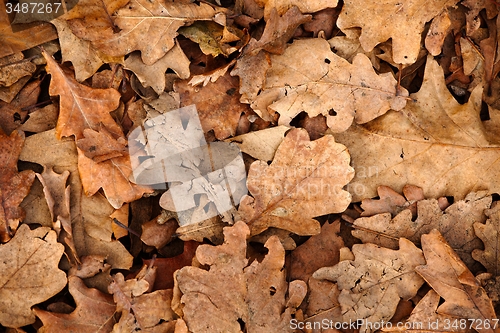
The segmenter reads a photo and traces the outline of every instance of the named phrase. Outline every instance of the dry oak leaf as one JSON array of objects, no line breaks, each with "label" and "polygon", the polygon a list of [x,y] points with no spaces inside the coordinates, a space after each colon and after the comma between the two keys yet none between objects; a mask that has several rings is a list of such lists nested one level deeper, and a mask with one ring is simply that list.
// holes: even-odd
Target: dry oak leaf
[{"label": "dry oak leaf", "polygon": [[30,76],[34,73],[36,69],[36,65],[28,59],[23,60],[25,56],[20,52],[14,54],[0,59],[0,87],[9,87],[23,77]]},{"label": "dry oak leaf", "polygon": [[397,91],[397,83],[392,74],[388,73],[377,75],[373,69],[371,62],[365,55],[360,54],[355,57],[352,64],[332,52],[327,41],[323,39],[305,39],[294,41],[285,51],[282,55],[271,55],[271,67],[267,70],[264,88],[261,93],[251,104],[252,108],[261,116],[267,112],[276,112],[280,114],[278,124],[289,124],[300,112],[306,111],[310,118],[322,114],[327,118],[327,123],[333,132],[341,132],[346,130],[354,120],[359,124],[368,122],[386,113],[389,109],[400,110],[405,106],[407,91],[403,88]]},{"label": "dry oak leaf", "polygon": [[474,249],[472,253],[472,257],[483,265],[487,270],[490,273],[495,277],[500,276],[500,262],[498,259],[500,252],[500,238],[499,234],[500,230],[500,205],[496,204],[491,208],[484,211],[488,219],[485,224],[481,223],[474,223],[474,233],[484,242],[484,250]]},{"label": "dry oak leaf", "polygon": [[102,124],[116,137],[123,136],[122,130],[112,118],[110,112],[114,110],[118,107],[120,98],[120,93],[114,89],[93,89],[79,83],[69,75],[65,73],[52,57],[45,52],[42,52],[47,62],[47,70],[51,75],[51,81],[49,91],[50,95],[60,95],[60,113],[56,128],[56,135],[59,140],[63,136],[68,136],[75,135],[76,139],[83,138],[83,129],[88,128],[98,130]]},{"label": "dry oak leaf", "polygon": [[77,148],[74,139],[65,137],[60,140],[56,139],[55,129],[30,136],[26,140],[20,156],[20,160],[36,163],[53,169],[56,173],[63,174],[67,169],[70,173],[69,177],[70,193],[70,212],[74,243],[79,257],[90,255],[100,255],[106,257],[106,261],[116,269],[127,269],[131,267],[133,258],[121,243],[112,239],[112,220],[109,216],[115,211],[104,196],[99,193],[91,197],[84,195],[77,164],[78,160]]},{"label": "dry oak leaf", "polygon": [[337,0],[306,0],[302,1],[298,0],[257,0],[256,3],[262,7],[264,7],[264,17],[267,22],[272,14],[273,9],[277,10],[277,12],[280,16],[286,13],[287,10],[295,6],[299,9],[301,13],[315,13],[321,10],[328,8],[333,8],[337,6],[338,2]]},{"label": "dry oak leaf", "polygon": [[266,244],[268,253],[260,263],[255,261],[247,268],[248,260],[246,254],[247,245],[246,240],[249,235],[249,230],[247,225],[240,221],[233,226],[224,228],[225,241],[223,245],[217,246],[203,245],[199,246],[196,252],[196,257],[200,264],[211,266],[208,271],[195,267],[184,267],[175,273],[176,288],[183,294],[179,301],[183,304],[183,318],[186,322],[190,331],[194,333],[201,332],[242,332],[241,321],[245,326],[244,332],[288,332],[292,308],[286,307],[285,296],[288,285],[285,278],[284,261],[284,250],[277,237],[271,237]]},{"label": "dry oak leaf", "polygon": [[103,293],[96,289],[87,287],[83,281],[77,277],[73,276],[68,279],[69,291],[73,297],[76,304],[76,309],[69,314],[51,312],[38,309],[34,309],[36,316],[39,317],[43,324],[39,331],[41,333],[63,333],[70,332],[87,333],[110,332],[115,322],[114,316],[116,307],[111,296]]},{"label": "dry oak leaf", "polygon": [[21,126],[21,122],[25,121],[28,115],[28,112],[22,109],[36,104],[40,93],[40,81],[36,80],[26,85],[9,104],[0,100],[0,128],[9,136],[13,131]]},{"label": "dry oak leaf", "polygon": [[240,96],[238,92],[238,79],[226,73],[215,82],[211,82],[202,87],[194,87],[188,84],[188,80],[178,81],[174,83],[174,91],[180,94],[181,106],[187,106],[195,104],[198,111],[199,117],[204,133],[213,130],[217,139],[221,140],[235,135],[239,120],[242,113],[249,110],[248,105],[240,103]]},{"label": "dry oak leaf", "polygon": [[361,45],[366,51],[370,51],[378,44],[386,41],[392,37],[393,58],[396,63],[403,64],[411,64],[416,61],[420,50],[421,40],[421,34],[424,29],[425,23],[441,13],[445,9],[450,6],[454,6],[459,0],[441,0],[429,2],[428,1],[390,0],[381,3],[368,0],[346,0],[337,22],[338,27],[342,30],[355,27],[362,27],[362,32],[360,38]]},{"label": "dry oak leaf", "polygon": [[480,285],[474,276],[457,255],[438,231],[435,229],[428,234],[422,236],[421,241],[422,247],[427,264],[414,268],[425,280],[445,301],[437,309],[437,313],[465,319],[474,319],[470,326],[480,332],[497,332],[498,328],[487,327],[481,324],[487,321],[492,322],[496,317],[492,303],[486,292]]},{"label": "dry oak leaf", "polygon": [[500,147],[489,143],[480,118],[482,88],[475,88],[466,104],[460,105],[449,92],[445,85],[443,71],[435,60],[428,58],[422,86],[419,92],[411,95],[412,99],[402,111],[389,113],[363,126],[352,126],[347,132],[334,135],[337,141],[347,146],[351,155],[353,167],[358,171],[348,188],[353,197],[354,202],[377,196],[376,190],[379,185],[386,185],[398,192],[408,183],[421,187],[426,197],[454,196],[455,200],[463,199],[469,192],[487,189],[491,193],[500,191],[500,178],[484,172],[484,170],[496,171],[500,162]]},{"label": "dry oak leaf", "polygon": [[251,165],[247,179],[247,188],[253,197],[246,196],[241,200],[239,211],[244,221],[249,225],[252,236],[260,233],[271,227],[288,230],[299,235],[313,235],[320,232],[320,223],[312,218],[319,216],[344,211],[351,201],[350,195],[342,189],[354,177],[354,169],[349,166],[349,154],[344,146],[336,143],[332,136],[326,136],[315,141],[310,141],[307,132],[301,129],[294,129],[289,132],[276,151],[273,162],[269,165],[264,161],[256,161]]},{"label": "dry oak leaf", "polygon": [[381,185],[377,189],[379,199],[363,199],[360,206],[363,210],[361,216],[365,217],[383,213],[389,213],[393,216],[395,216],[405,209],[410,209],[413,216],[416,216],[416,206],[418,201],[425,199],[422,189],[416,186],[410,185],[405,185],[403,188],[403,195],[400,194],[387,186]]},{"label": "dry oak leaf", "polygon": [[0,277],[0,324],[6,327],[11,327],[15,328],[27,325],[35,322],[35,316],[32,311],[31,307],[48,299],[63,289],[66,284],[66,274],[57,268],[65,247],[57,242],[56,233],[45,226],[31,231],[27,225],[23,224],[9,243],[0,246],[0,269],[2,273]]},{"label": "dry oak leaf", "polygon": [[414,219],[409,209],[404,210],[391,219],[390,213],[384,213],[369,217],[362,217],[355,220],[354,225],[353,236],[359,238],[365,243],[372,243],[389,248],[396,249],[398,245],[398,239],[403,237],[418,245],[422,235],[428,233],[433,229],[437,229],[469,268],[476,264],[470,253],[474,250],[481,247],[481,242],[476,236],[474,231],[476,225],[483,225],[486,218],[483,212],[491,206],[492,196],[486,196],[482,193],[471,193],[463,200],[457,201],[443,211],[440,207],[436,199],[421,200],[417,202],[417,217]]},{"label": "dry oak leaf", "polygon": [[[352,250],[355,260],[344,260],[332,267],[325,267],[318,270],[312,275],[314,279],[324,279],[337,282],[338,287],[341,291],[338,300],[342,309],[344,323],[361,319],[372,323],[390,320],[394,314],[401,298],[407,300],[415,296],[418,290],[424,281],[415,271],[415,267],[425,264],[425,260],[421,250],[417,248],[414,244],[403,237],[399,241],[399,251],[379,247],[373,244],[354,244]],[[362,326],[359,332],[370,332],[369,326]]]},{"label": "dry oak leaf", "polygon": [[35,173],[31,170],[26,170],[19,173],[17,167],[18,159],[24,144],[25,139],[23,131],[14,130],[9,137],[0,130],[0,242],[5,242],[9,240],[25,216],[24,210],[19,205],[28,194],[35,177]]},{"label": "dry oak leaf", "polygon": [[176,2],[169,0],[157,0],[153,1],[143,0],[131,0],[126,6],[118,10],[113,17],[114,24],[122,30],[115,34],[111,34],[109,30],[105,32],[104,36],[96,36],[92,41],[93,45],[106,54],[114,56],[122,56],[136,50],[140,50],[143,62],[147,65],[151,65],[164,56],[175,44],[174,40],[180,27],[195,21],[224,19],[225,9],[203,3],[198,4],[186,2]]}]

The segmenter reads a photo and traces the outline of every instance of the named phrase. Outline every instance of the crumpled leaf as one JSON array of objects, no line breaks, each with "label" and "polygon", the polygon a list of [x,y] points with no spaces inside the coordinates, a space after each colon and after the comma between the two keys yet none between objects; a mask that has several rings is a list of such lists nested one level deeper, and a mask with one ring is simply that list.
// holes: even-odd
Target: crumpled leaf
[{"label": "crumpled leaf", "polygon": [[224,244],[219,246],[203,245],[199,246],[196,253],[196,257],[201,264],[211,266],[209,271],[194,267],[184,267],[175,273],[176,286],[182,294],[181,298],[183,318],[191,332],[241,332],[240,321],[244,322],[247,332],[288,332],[292,309],[285,306],[285,295],[287,288],[284,266],[284,250],[277,237],[271,237],[265,245],[269,251],[260,264],[257,260],[247,267],[248,261],[246,257],[246,239],[250,233],[247,225],[240,221],[233,226],[224,229],[225,240]]},{"label": "crumpled leaf", "polygon": [[15,130],[10,136],[5,135],[0,128],[0,242],[5,242],[9,240],[25,216],[24,210],[19,206],[29,192],[35,177],[35,173],[31,170],[26,170],[18,173],[17,162],[25,141],[24,132]]},{"label": "crumpled leaf", "polygon": [[58,243],[56,233],[48,228],[42,227],[32,230],[24,223],[18,230],[13,239],[8,243],[0,246],[0,269],[2,273],[0,277],[0,324],[7,327],[21,327],[35,322],[35,316],[32,312],[31,307],[48,299],[63,289],[66,284],[66,274],[58,268],[58,264],[64,251],[64,246]]},{"label": "crumpled leaf", "polygon": [[484,250],[480,250],[479,247],[472,251],[472,257],[483,265],[487,270],[487,271],[495,276],[500,276],[500,261],[498,260],[500,249],[500,239],[498,236],[500,229],[500,205],[496,204],[491,209],[487,209],[483,212],[488,218],[485,224],[478,222],[473,225],[475,234],[484,242]]},{"label": "crumpled leaf", "polygon": [[491,323],[496,317],[492,303],[486,292],[480,285],[474,276],[456,254],[437,230],[433,230],[429,234],[423,235],[421,241],[426,263],[425,265],[416,267],[416,270],[426,281],[445,301],[437,309],[437,313],[465,319],[475,319],[470,326],[480,332],[494,332],[497,330],[482,324],[489,320]]},{"label": "crumpled leaf", "polygon": [[475,263],[470,253],[482,245],[480,241],[476,236],[474,230],[476,225],[483,225],[485,218],[483,211],[490,207],[492,200],[491,196],[486,196],[482,193],[471,193],[463,200],[457,201],[443,211],[441,209],[436,199],[421,200],[417,202],[417,219],[413,218],[410,209],[403,210],[392,219],[390,213],[379,214],[374,216],[358,218],[354,222],[355,230],[351,231],[354,237],[360,238],[364,243],[372,243],[389,248],[396,249],[398,245],[398,239],[403,237],[418,245],[422,235],[428,233],[433,229],[437,229],[465,263],[471,268]]},{"label": "crumpled leaf", "polygon": [[346,0],[336,25],[342,30],[355,27],[362,27],[362,32],[360,38],[361,45],[366,51],[370,51],[378,44],[392,38],[393,58],[396,63],[403,64],[413,64],[417,59],[421,42],[421,34],[424,29],[424,24],[440,13],[449,6],[454,6],[459,0],[419,1],[409,1],[389,0],[383,3],[375,2],[368,0]]},{"label": "crumpled leaf", "polygon": [[176,45],[171,49],[160,59],[153,64],[148,66],[143,63],[139,54],[135,53],[131,54],[125,61],[125,68],[133,71],[139,79],[139,80],[144,87],[152,87],[159,96],[165,89],[166,80],[165,79],[165,73],[169,67],[182,79],[186,79],[190,77],[190,72],[189,68],[190,62],[178,44],[177,42]]},{"label": "crumpled leaf", "polygon": [[0,129],[2,129],[5,134],[9,135],[16,129],[20,127],[22,122],[27,119],[27,111],[23,111],[22,109],[36,104],[40,93],[40,81],[36,80],[26,85],[10,103],[6,103],[0,100]]},{"label": "crumpled leaf", "polygon": [[[489,194],[500,190],[500,179],[482,170],[489,170],[494,173],[499,162],[500,150],[497,145],[488,142],[480,117],[481,99],[482,91],[479,87],[475,88],[466,104],[460,105],[447,90],[444,80],[442,70],[435,60],[428,58],[421,90],[409,97],[413,98],[401,112],[391,112],[363,126],[352,126],[347,132],[335,135],[337,141],[347,146],[351,155],[353,168],[366,172],[358,172],[348,188],[353,197],[353,201],[376,196],[376,188],[380,185],[386,185],[398,192],[408,183],[421,187],[426,197],[454,196],[455,200],[463,199],[469,192],[488,189]],[[365,150],[369,143],[371,150]]]},{"label": "crumpled leaf", "polygon": [[96,289],[92,288],[87,288],[84,281],[77,277],[73,276],[69,278],[69,291],[73,297],[76,304],[76,309],[69,314],[51,312],[38,309],[34,309],[35,314],[43,323],[43,327],[38,331],[41,333],[52,333],[75,332],[84,333],[109,332],[112,328],[115,321],[114,316],[116,310],[116,306],[111,296],[103,293]]},{"label": "crumpled leaf", "polygon": [[327,136],[311,142],[306,131],[301,129],[295,129],[289,132],[276,151],[273,162],[269,165],[263,161],[257,161],[251,164],[247,179],[247,187],[253,197],[247,196],[241,200],[239,210],[243,220],[249,225],[252,236],[260,233],[270,227],[285,229],[300,235],[311,235],[319,233],[320,229],[319,224],[313,217],[344,211],[350,202],[350,195],[342,189],[353,177],[354,171],[349,165],[349,154],[345,147],[335,142],[332,136]]},{"label": "crumpled leaf", "polygon": [[332,52],[327,41],[322,39],[295,40],[285,51],[282,55],[271,55],[271,65],[266,74],[265,88],[255,100],[251,101],[252,108],[265,119],[262,115],[270,111],[280,113],[278,124],[289,124],[300,112],[306,111],[310,118],[322,114],[327,118],[327,123],[333,132],[341,132],[347,129],[354,120],[359,124],[368,122],[385,113],[390,109],[400,110],[405,106],[407,91],[403,88],[397,89],[397,82],[391,74],[387,73],[379,75],[375,73],[369,60],[366,56],[360,54],[355,57],[352,64]]},{"label": "crumpled leaf", "polygon": [[338,1],[334,0],[306,0],[302,1],[296,0],[259,0],[255,1],[261,6],[264,6],[264,17],[267,22],[274,8],[280,16],[284,14],[290,8],[297,6],[301,13],[314,13],[327,8],[332,8],[337,6]]},{"label": "crumpled leaf", "polygon": [[104,125],[111,133],[117,137],[124,136],[120,128],[113,119],[109,113],[117,108],[119,104],[120,94],[115,89],[93,89],[84,85],[80,84],[74,79],[63,71],[51,56],[44,52],[42,52],[47,62],[47,70],[51,75],[51,82],[49,92],[52,95],[60,95],[60,113],[56,128],[56,133],[58,140],[63,136],[69,136],[74,135],[78,139],[83,138],[83,130],[87,128],[98,130],[99,126]]},{"label": "crumpled leaf", "polygon": [[219,15],[223,15],[225,9],[204,3],[197,4],[185,2],[163,1],[131,0],[128,5],[118,10],[114,19],[114,24],[122,30],[114,35],[110,29],[100,36],[90,36],[93,45],[103,52],[112,56],[122,56],[135,50],[140,50],[143,62],[147,65],[151,65],[161,58],[175,45],[174,39],[177,35],[177,30],[186,24],[201,20],[214,20]]},{"label": "crumpled leaf", "polygon": [[0,87],[9,87],[23,77],[30,76],[34,73],[36,69],[36,65],[28,59],[24,59],[24,55],[20,52],[8,56],[0,59]]},{"label": "crumpled leaf", "polygon": [[425,46],[431,55],[437,56],[441,53],[444,40],[449,31],[451,27],[451,21],[447,11],[443,11],[437,16],[433,19],[430,27],[425,39]]},{"label": "crumpled leaf", "polygon": [[[418,290],[425,281],[414,271],[417,266],[425,264],[425,260],[421,250],[408,240],[401,238],[399,242],[399,247],[397,251],[379,247],[373,244],[356,244],[351,247],[355,260],[344,260],[332,267],[325,267],[318,270],[312,275],[314,279],[324,279],[337,282],[338,287],[341,291],[338,300],[341,306],[344,322],[355,321],[361,319],[372,323],[390,320],[394,314],[400,299],[407,300],[415,296]],[[360,332],[370,331],[368,326],[361,326]]]}]

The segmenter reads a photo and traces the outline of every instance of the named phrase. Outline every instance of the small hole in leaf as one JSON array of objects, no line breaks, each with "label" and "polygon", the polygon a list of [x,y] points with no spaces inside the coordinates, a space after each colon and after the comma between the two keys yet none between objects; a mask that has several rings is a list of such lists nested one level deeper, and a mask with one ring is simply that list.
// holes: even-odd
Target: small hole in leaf
[{"label": "small hole in leaf", "polygon": [[332,62],[327,58],[325,58],[324,61],[325,63],[329,64]]},{"label": "small hole in leaf", "polygon": [[246,331],[245,324],[245,323],[241,318],[237,318],[239,319],[237,320],[240,326],[241,331],[244,332]]},{"label": "small hole in leaf", "polygon": [[271,286],[270,289],[270,294],[271,296],[275,295],[276,291],[276,288],[273,286]]},{"label": "small hole in leaf", "polygon": [[336,116],[337,114],[337,113],[334,109],[330,109],[328,112],[329,115],[332,116]]}]

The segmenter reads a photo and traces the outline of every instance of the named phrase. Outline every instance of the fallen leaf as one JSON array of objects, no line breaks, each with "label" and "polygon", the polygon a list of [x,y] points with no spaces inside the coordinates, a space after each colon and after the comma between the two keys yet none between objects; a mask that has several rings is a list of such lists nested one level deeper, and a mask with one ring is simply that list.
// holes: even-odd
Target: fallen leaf
[{"label": "fallen leaf", "polygon": [[101,255],[106,257],[108,262],[114,268],[127,269],[131,267],[133,258],[119,241],[112,241],[112,220],[109,216],[113,213],[114,209],[102,194],[97,194],[92,197],[84,196],[77,163],[77,150],[74,140],[69,138],[56,139],[55,129],[28,137],[20,156],[20,160],[27,161],[44,165],[48,168],[52,167],[54,171],[61,174],[67,169],[70,173],[69,179],[70,191],[70,211],[74,242],[80,258],[87,255]]},{"label": "fallen leaf", "polygon": [[24,210],[19,206],[30,190],[36,174],[31,170],[27,170],[19,172],[17,167],[18,159],[25,141],[24,133],[16,130],[9,137],[0,130],[0,242],[7,242],[15,232],[19,224],[23,219],[25,215]]},{"label": "fallen leaf", "polygon": [[[241,94],[240,101],[242,103],[250,103],[257,98],[260,91],[264,86],[266,73],[270,67],[270,63],[269,54],[263,51],[254,55],[243,53],[241,57],[237,60],[234,69],[229,73],[233,76],[239,76],[240,84],[239,93]],[[265,120],[271,120],[270,118],[260,114],[261,117]]]},{"label": "fallen leaf", "polygon": [[0,87],[9,87],[23,77],[30,76],[34,73],[36,69],[36,65],[32,63],[29,59],[24,60],[24,55],[20,52],[14,54],[0,59]]},{"label": "fallen leaf", "polygon": [[437,309],[437,313],[465,319],[474,319],[470,326],[480,332],[496,332],[496,329],[480,324],[487,321],[492,322],[496,317],[494,308],[491,301],[488,297],[486,292],[479,284],[477,280],[437,230],[433,230],[429,234],[423,235],[421,241],[426,262],[426,265],[415,267],[416,270],[426,281],[445,301]]},{"label": "fallen leaf", "polygon": [[69,136],[74,135],[78,139],[83,138],[83,130],[86,128],[97,130],[102,123],[114,136],[119,137],[124,135],[121,130],[109,113],[117,108],[119,103],[120,95],[115,89],[93,89],[84,85],[80,84],[63,70],[50,55],[42,52],[47,62],[47,69],[51,76],[51,82],[49,92],[52,95],[60,95],[60,113],[56,128],[56,134],[58,139],[64,136]]},{"label": "fallen leaf", "polygon": [[484,242],[484,250],[480,250],[478,247],[472,251],[472,257],[483,265],[487,270],[487,271],[495,276],[500,276],[500,262],[498,261],[498,257],[500,249],[500,242],[498,236],[497,238],[500,228],[500,217],[499,213],[500,209],[500,205],[497,204],[490,209],[486,209],[484,213],[488,218],[485,224],[480,221],[473,224],[475,234]]},{"label": "fallen leaf", "polygon": [[270,227],[285,229],[300,235],[311,235],[319,233],[320,229],[319,224],[313,217],[344,211],[350,202],[350,195],[342,189],[352,178],[354,171],[349,165],[349,154],[345,147],[335,142],[332,136],[326,136],[311,143],[305,130],[295,129],[290,131],[278,148],[273,161],[270,165],[263,161],[257,161],[252,164],[248,173],[247,186],[249,191],[253,197],[245,196],[240,203],[239,212],[245,222],[249,225],[252,236],[260,233]]},{"label": "fallen leaf", "polygon": [[28,113],[23,108],[34,105],[36,104],[40,93],[40,81],[36,80],[26,85],[19,93],[12,102],[6,103],[0,100],[0,129],[2,129],[5,134],[9,135],[16,129],[20,127],[22,122],[26,120]]},{"label": "fallen leaf", "polygon": [[182,294],[180,301],[183,305],[183,318],[192,333],[212,331],[241,332],[240,321],[244,323],[247,331],[272,332],[288,332],[291,315],[291,308],[285,308],[285,296],[287,285],[283,268],[284,262],[284,250],[279,241],[276,237],[270,238],[266,245],[269,251],[261,263],[255,261],[247,267],[248,261],[245,256],[246,250],[246,239],[250,233],[248,227],[243,222],[237,222],[233,227],[224,229],[225,240],[224,244],[219,246],[201,245],[196,252],[196,257],[201,264],[211,266],[209,271],[194,267],[185,267],[179,270],[175,274],[176,285]]},{"label": "fallen leaf", "polygon": [[126,147],[126,141],[122,138],[115,140],[105,128],[100,129],[100,131],[96,131],[87,128],[83,130],[83,138],[76,141],[77,146],[87,158],[91,159],[97,163],[102,162],[117,157],[121,157],[127,155],[128,151]]},{"label": "fallen leaf", "polygon": [[190,74],[189,66],[190,62],[178,44],[177,42],[174,47],[169,50],[164,56],[153,64],[148,66],[143,63],[139,54],[137,53],[132,53],[125,61],[125,68],[133,71],[137,76],[144,87],[152,87],[159,96],[165,89],[165,73],[169,67],[177,74],[179,78],[184,79],[189,78]]},{"label": "fallen leaf", "polygon": [[33,112],[29,113],[29,118],[17,129],[27,132],[39,133],[41,132],[50,130],[56,127],[57,120],[58,114],[58,109],[53,103],[43,108],[34,110]]},{"label": "fallen leaf", "polygon": [[[382,4],[364,0],[349,0],[345,2],[337,22],[337,26],[342,30],[355,27],[361,27],[362,30],[360,38],[361,45],[366,51],[370,51],[378,44],[392,38],[393,56],[394,61],[399,64],[413,64],[417,59],[421,42],[421,34],[426,23],[439,14],[445,9],[456,4],[459,0],[442,0],[430,2],[421,1],[409,2],[400,2],[397,0],[390,0]],[[412,18],[410,21],[408,17]]]},{"label": "fallen leaf", "polygon": [[221,140],[236,134],[236,130],[241,114],[248,110],[248,106],[239,102],[240,96],[238,92],[238,79],[233,77],[227,73],[215,82],[209,83],[203,87],[194,87],[190,85],[187,80],[183,81],[177,81],[174,85],[174,91],[180,94],[181,106],[188,106],[195,103],[203,129],[205,133],[213,129],[217,139]]},{"label": "fallen leaf", "polygon": [[379,199],[363,199],[361,205],[362,210],[361,216],[365,217],[383,213],[389,213],[394,217],[402,211],[406,209],[410,209],[412,213],[412,216],[416,216],[417,208],[416,206],[418,201],[425,199],[422,189],[418,187],[410,185],[405,185],[403,188],[403,192],[404,196],[398,193],[388,186],[381,186],[377,187],[377,191]]},{"label": "fallen leaf", "polygon": [[[195,21],[208,20],[213,20],[219,15],[223,15],[225,9],[204,3],[199,4],[169,1],[161,2],[151,2],[143,0],[132,0],[124,7],[118,10],[114,19],[114,24],[122,30],[118,33],[112,35],[109,29],[104,36],[93,36],[92,44],[105,53],[114,56],[122,56],[135,50],[140,50],[143,62],[147,65],[151,65],[161,58],[175,45],[174,40],[180,27]],[[145,40],[144,36],[149,36]]]},{"label": "fallen leaf", "polygon": [[444,40],[449,31],[451,27],[451,21],[449,16],[446,10],[437,15],[433,20],[430,27],[425,39],[425,46],[431,55],[437,56],[441,53]]},{"label": "fallen leaf", "polygon": [[266,74],[265,89],[251,104],[252,108],[260,115],[267,112],[264,107],[280,114],[278,124],[288,125],[300,112],[306,111],[310,118],[322,114],[327,118],[327,123],[333,132],[341,132],[347,129],[354,120],[359,124],[368,122],[385,113],[390,109],[400,110],[405,106],[407,91],[402,87],[398,92],[396,80],[388,73],[379,75],[375,73],[369,60],[366,56],[359,54],[354,58],[351,64],[331,51],[328,42],[322,39],[295,40],[285,51],[282,55],[271,55],[271,65]]},{"label": "fallen leaf", "polygon": [[35,316],[32,311],[31,307],[48,299],[63,289],[66,284],[66,274],[58,268],[58,264],[64,251],[64,247],[57,243],[56,233],[45,227],[41,227],[34,230],[23,224],[9,243],[0,246],[0,255],[2,259],[0,266],[2,273],[0,280],[0,323],[7,327],[21,327],[35,322]]},{"label": "fallen leaf", "polygon": [[231,61],[227,65],[204,74],[197,75],[193,75],[189,82],[190,85],[195,86],[199,85],[199,84],[203,83],[203,87],[204,87],[210,82],[215,82],[220,78],[224,76],[229,69],[230,68],[236,63],[236,59]]},{"label": "fallen leaf", "polygon": [[421,250],[408,240],[400,238],[398,251],[379,247],[373,244],[356,244],[351,247],[355,260],[344,260],[332,267],[319,268],[313,275],[314,279],[324,279],[337,282],[338,287],[341,291],[338,300],[342,309],[343,323],[363,319],[364,323],[360,328],[360,332],[371,332],[367,323],[377,323],[390,321],[401,298],[407,300],[415,296],[418,290],[424,281],[415,271],[416,267],[425,263],[424,257]]},{"label": "fallen leaf", "polygon": [[307,282],[315,271],[322,267],[333,266],[339,262],[340,248],[344,247],[344,243],[342,239],[339,235],[340,229],[340,221],[338,220],[332,223],[327,222],[322,226],[320,234],[312,236],[309,240],[297,247],[290,255],[290,279],[295,280],[300,280]]},{"label": "fallen leaf", "polygon": [[[386,185],[399,192],[408,183],[421,187],[426,197],[439,197],[451,195],[457,200],[463,199],[469,192],[487,189],[489,193],[497,191],[500,186],[496,178],[479,170],[496,170],[500,150],[497,146],[488,142],[480,117],[481,99],[482,92],[480,87],[475,88],[466,104],[460,106],[449,92],[444,84],[443,71],[433,59],[428,58],[423,83],[419,92],[411,95],[412,101],[408,102],[406,108],[399,112],[391,112],[365,126],[352,126],[347,132],[335,135],[337,141],[347,146],[351,155],[353,167],[358,171],[348,188],[353,197],[353,201],[358,201],[364,198],[376,196],[376,188],[380,185]],[[368,143],[371,147],[370,151],[365,150]]]},{"label": "fallen leaf", "polygon": [[258,131],[251,132],[231,138],[224,140],[227,142],[232,142],[237,144],[241,151],[253,157],[253,158],[265,161],[271,161],[273,158],[278,147],[283,140],[286,132],[291,129],[287,126],[282,125]]},{"label": "fallen leaf", "polygon": [[298,7],[294,6],[289,9],[282,16],[278,15],[276,8],[272,8],[263,33],[259,41],[251,40],[245,51],[256,55],[261,49],[273,54],[283,54],[285,50],[287,41],[293,36],[298,26],[311,20],[311,15],[302,15],[302,14]]},{"label": "fallen leaf", "polygon": [[337,6],[338,1],[334,0],[333,1],[325,0],[307,0],[303,1],[293,0],[259,0],[255,1],[261,6],[264,6],[264,17],[267,22],[274,8],[280,16],[286,13],[287,10],[295,6],[304,14],[309,13],[314,13],[327,8],[332,8]]},{"label": "fallen leaf", "polygon": [[87,288],[84,282],[80,278],[72,276],[68,279],[69,290],[76,304],[76,309],[69,314],[49,312],[35,308],[34,311],[37,317],[39,317],[43,324],[39,332],[44,333],[52,333],[75,332],[84,333],[109,332],[112,328],[115,321],[114,316],[116,307],[111,296],[103,293],[96,289],[92,288]]},{"label": "fallen leaf", "polygon": [[492,200],[491,196],[484,196],[484,193],[471,193],[463,200],[457,201],[443,211],[441,209],[436,199],[421,200],[417,202],[417,217],[414,219],[410,210],[404,210],[392,219],[390,213],[379,214],[374,216],[358,218],[354,222],[353,236],[359,238],[365,243],[372,243],[389,248],[396,249],[398,245],[398,239],[403,237],[418,245],[422,235],[428,233],[433,229],[437,229],[465,263],[471,268],[475,263],[470,253],[482,245],[474,233],[475,225],[485,222],[484,210],[490,207]]}]

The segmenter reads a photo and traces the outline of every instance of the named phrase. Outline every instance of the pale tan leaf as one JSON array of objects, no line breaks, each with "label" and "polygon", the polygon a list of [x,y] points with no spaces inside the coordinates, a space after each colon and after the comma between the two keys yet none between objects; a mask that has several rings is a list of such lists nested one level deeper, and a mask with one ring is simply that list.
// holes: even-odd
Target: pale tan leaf
[{"label": "pale tan leaf", "polygon": [[424,24],[443,11],[447,7],[455,5],[459,0],[442,0],[429,2],[424,0],[416,1],[408,1],[402,2],[398,0],[388,0],[383,3],[375,2],[368,0],[347,0],[344,3],[341,13],[337,22],[338,27],[342,30],[354,27],[362,27],[362,32],[360,38],[361,45],[366,51],[370,51],[378,44],[392,38],[393,56],[395,62],[401,64],[411,64],[416,61],[420,49],[421,39],[421,34],[424,29]]},{"label": "pale tan leaf", "polygon": [[32,312],[31,307],[48,299],[63,289],[66,284],[66,274],[58,268],[58,264],[64,251],[64,246],[58,243],[56,233],[45,226],[31,231],[28,226],[23,224],[9,243],[0,246],[0,255],[2,259],[0,266],[1,275],[0,280],[0,322],[3,326],[12,327],[21,327],[35,322],[35,316]]},{"label": "pale tan leaf", "polygon": [[338,2],[337,0],[307,0],[303,1],[297,0],[259,0],[255,1],[261,6],[264,6],[264,17],[267,22],[269,18],[273,9],[276,9],[279,15],[283,15],[290,8],[296,6],[302,14],[310,13],[314,13],[327,8],[332,8],[337,6]]},{"label": "pale tan leaf", "polygon": [[488,218],[485,224],[478,222],[473,225],[475,234],[483,241],[485,249],[481,251],[478,247],[472,251],[472,257],[483,265],[487,270],[487,271],[495,276],[500,276],[500,262],[498,258],[500,254],[500,239],[499,235],[500,229],[500,205],[496,204],[490,209],[485,210],[484,212]]},{"label": "pale tan leaf", "polygon": [[[341,291],[338,300],[342,309],[344,323],[361,319],[371,323],[387,321],[392,317],[401,298],[407,300],[415,296],[423,281],[414,268],[425,263],[424,257],[421,250],[408,240],[401,238],[399,242],[399,251],[379,247],[373,244],[356,244],[351,248],[356,259],[343,261],[332,267],[325,267],[320,269],[313,274],[314,279],[325,279],[337,282],[338,287]],[[370,332],[370,328],[365,325],[359,328],[361,332]]]},{"label": "pale tan leaf", "polygon": [[326,136],[315,141],[310,141],[306,130],[295,129],[289,132],[276,151],[273,162],[269,165],[263,161],[256,161],[251,165],[247,180],[247,187],[253,197],[247,196],[243,198],[240,204],[239,211],[244,221],[249,224],[252,236],[258,234],[270,227],[274,227],[291,231],[301,235],[310,235],[319,233],[319,223],[313,217],[344,211],[350,202],[350,195],[342,189],[352,178],[354,171],[349,165],[349,155],[344,146],[335,142],[331,136]]},{"label": "pale tan leaf", "polygon": [[437,308],[437,313],[467,319],[476,319],[470,326],[480,332],[494,332],[497,330],[492,327],[488,327],[481,325],[487,321],[492,322],[496,317],[492,303],[486,292],[479,284],[477,280],[437,230],[433,230],[429,234],[423,235],[421,241],[426,261],[426,265],[416,267],[416,271],[426,280],[426,282],[446,301]]},{"label": "pale tan leaf", "polygon": [[429,53],[434,56],[438,56],[441,52],[444,40],[449,31],[451,27],[451,21],[447,11],[443,11],[437,16],[433,19],[430,27],[425,39],[425,46]]}]

